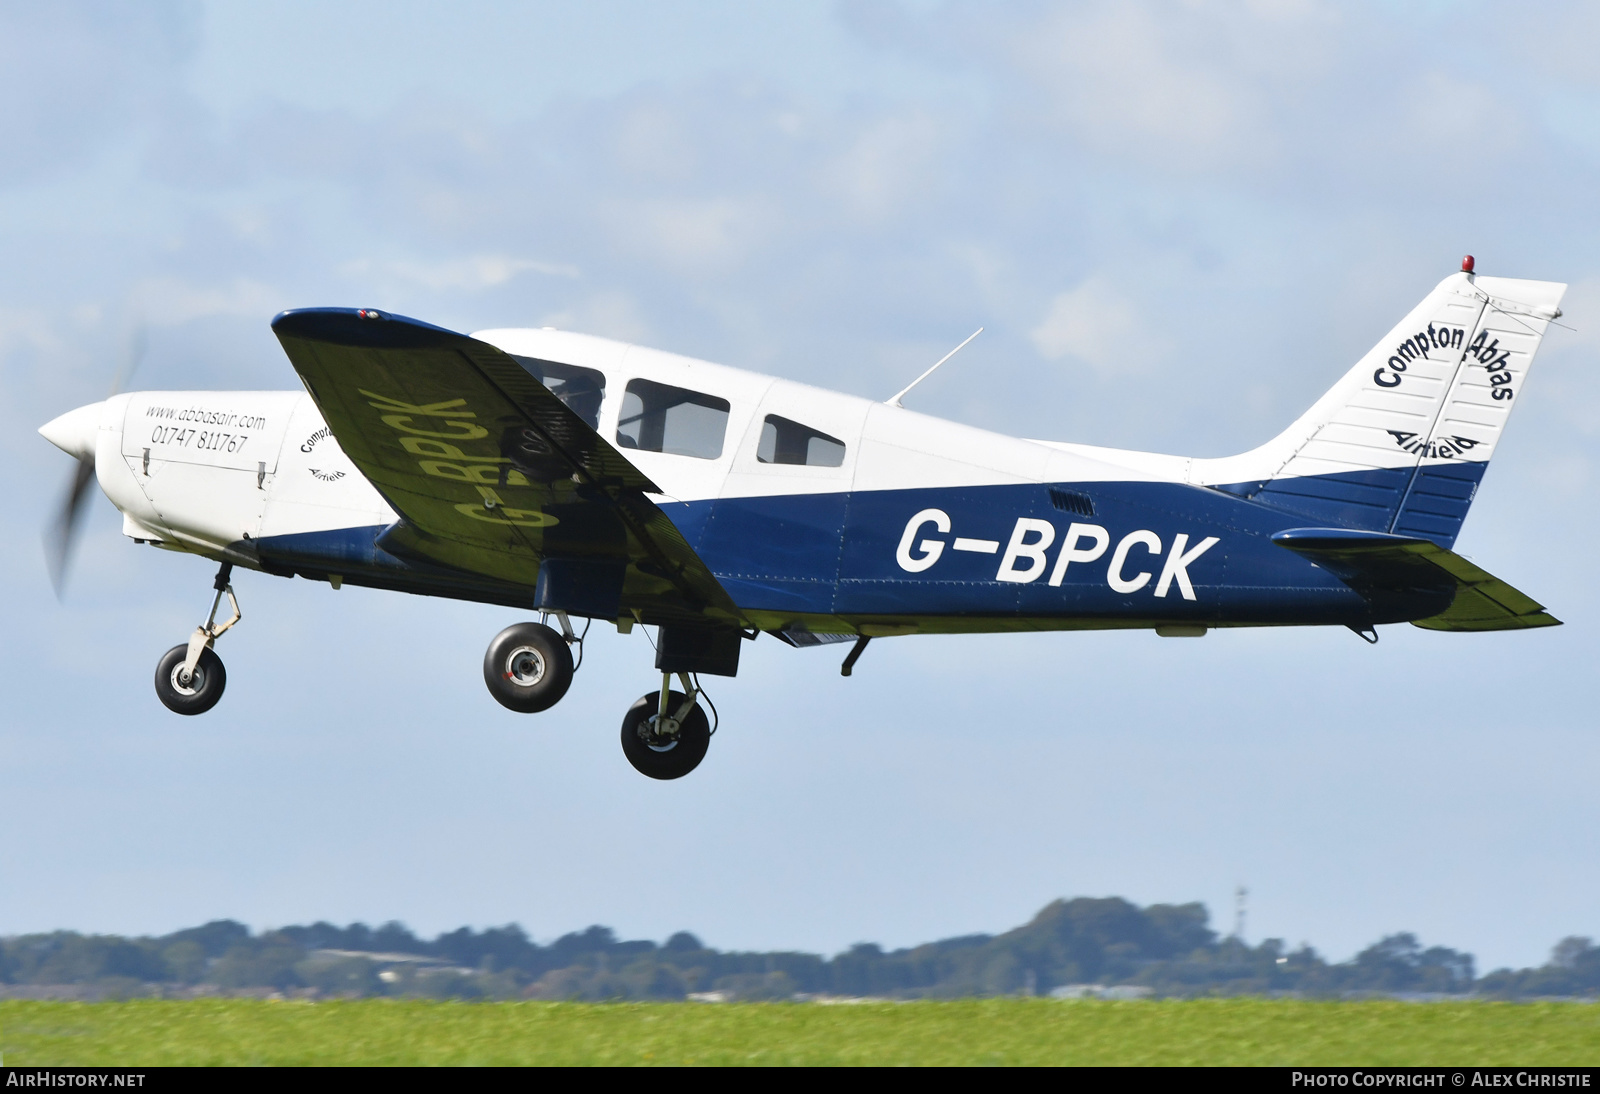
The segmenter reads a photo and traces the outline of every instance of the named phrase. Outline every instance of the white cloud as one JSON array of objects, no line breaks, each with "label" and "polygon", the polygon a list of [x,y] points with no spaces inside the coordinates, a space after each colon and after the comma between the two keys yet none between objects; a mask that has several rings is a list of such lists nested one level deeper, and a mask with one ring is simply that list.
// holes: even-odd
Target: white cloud
[{"label": "white cloud", "polygon": [[1462,79],[1443,70],[1426,71],[1399,92],[1390,138],[1397,157],[1414,157],[1418,148],[1426,148],[1429,163],[1435,170],[1449,167],[1473,171],[1481,170],[1486,148],[1492,147],[1500,163],[1515,165],[1520,146],[1525,145],[1532,125],[1496,90],[1483,83]]},{"label": "white cloud", "polygon": [[182,63],[191,54],[198,37],[200,14],[194,6],[171,0],[129,5],[105,5],[64,0],[48,4],[11,3],[0,6],[0,100],[7,104],[0,116],[0,146],[7,151],[0,163],[0,182],[40,178],[63,166],[89,160],[101,145],[151,121],[171,105]]},{"label": "white cloud", "polygon": [[636,301],[627,293],[613,290],[600,292],[584,297],[569,307],[546,315],[540,321],[540,325],[555,327],[559,329],[611,338],[621,341],[637,343],[649,343],[651,335],[651,327],[641,315]]},{"label": "white cloud", "polygon": [[919,111],[880,119],[864,129],[848,147],[823,169],[824,184],[843,196],[849,208],[859,216],[878,220],[900,207],[911,195],[928,192],[930,180],[940,176],[932,167],[940,136],[937,122],[930,114]]},{"label": "white cloud", "polygon": [[1117,291],[1106,279],[1097,274],[1053,298],[1042,321],[1029,334],[1039,354],[1052,361],[1074,356],[1105,376],[1139,371],[1166,354],[1166,342],[1149,332],[1134,301]]},{"label": "white cloud", "polygon": [[645,250],[671,269],[706,273],[738,266],[769,233],[771,219],[762,203],[753,199],[721,196],[695,200],[646,200],[610,203],[602,215],[623,246]]},{"label": "white cloud", "polygon": [[137,281],[130,294],[132,307],[135,313],[154,326],[178,326],[196,319],[218,316],[241,316],[258,317],[272,314],[284,307],[284,294],[279,290],[250,278],[238,277],[225,284],[198,284],[175,277],[158,277]]},{"label": "white cloud", "polygon": [[24,345],[40,350],[59,351],[63,344],[42,311],[5,308],[0,308],[0,358],[9,353],[13,348]]},{"label": "white cloud", "polygon": [[686,133],[682,115],[657,100],[635,105],[617,120],[612,145],[618,165],[628,172],[643,178],[679,181],[693,177],[698,161],[690,132]]},{"label": "white cloud", "polygon": [[1279,124],[1284,106],[1298,102],[1332,68],[1338,46],[1338,10],[1315,2],[1157,5],[1120,0],[1053,8],[1043,19],[1022,21],[1001,32],[1005,50],[1031,82],[1030,93],[1044,104],[1045,114],[1095,148],[1178,169],[1270,163],[1294,134]]},{"label": "white cloud", "polygon": [[342,264],[340,272],[352,278],[388,278],[434,290],[475,291],[497,287],[526,272],[574,280],[581,276],[579,269],[572,265],[490,254],[440,261],[397,260],[391,261],[358,260]]}]

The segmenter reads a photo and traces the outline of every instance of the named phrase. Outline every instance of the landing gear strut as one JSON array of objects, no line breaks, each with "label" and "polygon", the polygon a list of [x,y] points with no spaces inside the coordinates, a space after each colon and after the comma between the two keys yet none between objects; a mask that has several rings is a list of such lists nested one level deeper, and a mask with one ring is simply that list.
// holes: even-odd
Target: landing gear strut
[{"label": "landing gear strut", "polygon": [[670,690],[671,674],[663,673],[662,690],[642,696],[630,709],[624,719],[621,731],[622,748],[629,762],[642,774],[662,781],[680,778],[694,769],[706,755],[711,734],[708,718],[698,701],[704,695],[685,672],[678,675],[685,691]]},{"label": "landing gear strut", "polygon": [[[226,683],[226,673],[222,662],[212,648],[215,640],[243,618],[230,583],[232,564],[224,561],[212,583],[216,593],[208,620],[196,629],[187,644],[173,647],[159,660],[155,675],[155,687],[159,700],[173,712],[185,715],[197,715],[210,710],[221,699]],[[228,599],[232,614],[226,622],[217,625],[216,617],[224,594]]]}]

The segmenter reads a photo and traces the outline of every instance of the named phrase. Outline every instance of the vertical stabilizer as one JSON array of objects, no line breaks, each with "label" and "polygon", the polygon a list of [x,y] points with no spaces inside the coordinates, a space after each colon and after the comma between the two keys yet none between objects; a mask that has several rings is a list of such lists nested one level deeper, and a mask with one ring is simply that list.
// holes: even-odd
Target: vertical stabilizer
[{"label": "vertical stabilizer", "polygon": [[1537,348],[1567,286],[1557,283],[1476,276],[1465,271],[1447,278],[1300,419],[1266,445],[1237,457],[1193,461],[1191,480],[1270,505],[1320,525],[1383,531],[1426,538],[1447,547],[1453,544],[1484,471],[1520,394]]}]

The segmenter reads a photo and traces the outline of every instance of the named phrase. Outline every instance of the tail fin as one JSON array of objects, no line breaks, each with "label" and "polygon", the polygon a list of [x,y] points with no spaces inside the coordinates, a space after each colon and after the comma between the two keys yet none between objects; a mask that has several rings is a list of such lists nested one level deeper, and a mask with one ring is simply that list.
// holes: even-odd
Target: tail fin
[{"label": "tail fin", "polygon": [[1271,442],[1240,456],[1193,462],[1190,479],[1325,524],[1426,538],[1447,548],[1452,546],[1550,321],[1561,314],[1558,305],[1567,286],[1558,283],[1475,276],[1464,271],[1445,279],[1392,331],[1303,416]]}]

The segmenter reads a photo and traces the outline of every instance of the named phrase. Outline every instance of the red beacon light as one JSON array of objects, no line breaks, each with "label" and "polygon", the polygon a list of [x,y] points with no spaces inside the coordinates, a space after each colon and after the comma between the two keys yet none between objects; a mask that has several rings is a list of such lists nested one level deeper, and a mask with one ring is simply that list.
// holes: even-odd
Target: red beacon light
[{"label": "red beacon light", "polygon": [[1470,254],[1463,257],[1461,265],[1461,272],[1471,274],[1474,272],[1475,262],[1474,257]]}]

